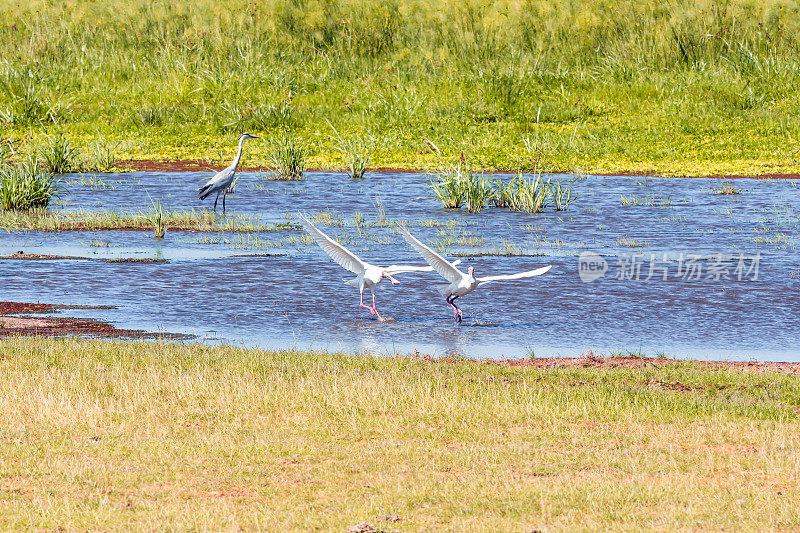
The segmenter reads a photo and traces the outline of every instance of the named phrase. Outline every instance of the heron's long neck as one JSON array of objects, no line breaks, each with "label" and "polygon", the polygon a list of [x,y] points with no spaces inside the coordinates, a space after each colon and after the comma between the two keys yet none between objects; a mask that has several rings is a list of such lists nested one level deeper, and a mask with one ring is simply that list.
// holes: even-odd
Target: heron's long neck
[{"label": "heron's long neck", "polygon": [[245,137],[242,137],[239,142],[238,147],[238,152],[236,156],[231,165],[234,169],[234,170],[238,167],[240,160],[242,156],[243,148],[243,144],[246,139]]}]

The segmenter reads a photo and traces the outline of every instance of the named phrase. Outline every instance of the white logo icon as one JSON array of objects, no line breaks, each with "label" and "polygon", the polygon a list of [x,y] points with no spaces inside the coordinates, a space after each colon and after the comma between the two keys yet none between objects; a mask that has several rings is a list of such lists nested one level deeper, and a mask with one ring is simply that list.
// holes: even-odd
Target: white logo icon
[{"label": "white logo icon", "polygon": [[589,251],[585,251],[580,254],[578,264],[579,278],[586,283],[591,282],[604,276],[608,269],[608,263],[604,258],[595,252]]}]

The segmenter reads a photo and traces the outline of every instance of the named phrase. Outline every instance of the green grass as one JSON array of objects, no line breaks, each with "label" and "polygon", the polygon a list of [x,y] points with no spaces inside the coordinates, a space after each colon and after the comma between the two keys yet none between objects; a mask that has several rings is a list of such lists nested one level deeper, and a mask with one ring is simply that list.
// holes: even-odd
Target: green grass
[{"label": "green grass", "polygon": [[[792,530],[800,527],[799,499],[800,377],[782,374],[709,369],[688,362],[641,369],[525,369],[455,360],[443,362],[300,352],[262,352],[230,348],[75,340],[11,339],[0,342],[0,519],[7,529],[124,530],[138,529],[249,530],[343,530],[361,522],[408,531],[455,530]],[[385,524],[380,516],[398,514],[401,522]]]},{"label": "green grass", "polygon": [[[276,136],[284,132],[306,141],[310,167],[338,168],[341,163],[328,121],[347,142],[373,136],[375,149],[370,159],[373,166],[436,169],[438,159],[425,148],[423,137],[433,140],[451,158],[462,152],[481,170],[531,168],[536,160],[541,171],[634,172],[699,175],[738,173],[800,172],[797,141],[800,136],[800,101],[795,90],[800,80],[800,12],[780,0],[678,1],[667,4],[650,0],[568,2],[564,0],[403,2],[269,0],[245,5],[235,2],[128,2],[123,6],[104,0],[91,0],[67,7],[43,0],[0,5],[0,135],[20,153],[36,152],[49,135],[61,134],[83,152],[99,138],[120,146],[115,158],[231,160],[240,130]],[[270,164],[266,154],[248,154],[248,164]]]}]

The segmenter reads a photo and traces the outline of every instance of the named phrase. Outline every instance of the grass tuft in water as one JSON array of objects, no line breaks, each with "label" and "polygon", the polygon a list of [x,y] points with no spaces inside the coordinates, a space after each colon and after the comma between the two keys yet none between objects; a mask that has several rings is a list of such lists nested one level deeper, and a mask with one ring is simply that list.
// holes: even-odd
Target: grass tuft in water
[{"label": "grass tuft in water", "polygon": [[538,213],[543,211],[547,207],[550,194],[550,184],[542,179],[541,175],[537,174],[534,178],[529,178],[519,175],[518,188],[520,210],[529,213]]},{"label": "grass tuft in water", "polygon": [[58,184],[59,178],[48,172],[42,170],[37,161],[34,160],[0,168],[0,210],[6,211],[19,210],[27,210],[47,207],[52,199],[58,196],[60,192]]},{"label": "grass tuft in water", "polygon": [[357,140],[349,139],[345,141],[333,125],[328,121],[329,126],[334,130],[334,137],[331,138],[335,143],[335,148],[341,155],[342,160],[352,180],[359,180],[363,178],[371,158],[372,144],[372,140],[365,140],[360,136]]},{"label": "grass tuft in water", "polygon": [[307,156],[306,152],[300,143],[286,134],[278,139],[270,138],[270,145],[266,152],[266,156],[273,166],[277,169],[278,179],[285,180],[302,180],[305,168]]},{"label": "grass tuft in water", "polygon": [[553,202],[554,208],[557,211],[565,211],[569,206],[572,203],[577,199],[577,196],[573,196],[571,187],[578,178],[574,179],[565,187],[560,180],[550,186],[550,191]]},{"label": "grass tuft in water", "polygon": [[68,173],[78,169],[78,162],[80,155],[80,150],[61,135],[53,137],[48,137],[47,143],[39,149],[39,153],[48,169],[53,173],[60,174]]},{"label": "grass tuft in water", "polygon": [[715,193],[721,195],[737,195],[741,194],[742,190],[741,188],[737,188],[732,185],[728,185],[714,190]]},{"label": "grass tuft in water", "polygon": [[151,198],[152,205],[150,210],[145,217],[151,225],[153,229],[154,237],[157,239],[163,239],[167,228],[165,212],[162,205],[159,200],[154,200]]}]

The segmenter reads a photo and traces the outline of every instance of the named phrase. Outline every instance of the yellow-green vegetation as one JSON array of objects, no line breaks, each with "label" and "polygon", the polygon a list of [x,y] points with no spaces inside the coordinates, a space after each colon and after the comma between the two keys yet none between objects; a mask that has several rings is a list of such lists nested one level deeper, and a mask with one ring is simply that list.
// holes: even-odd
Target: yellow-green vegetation
[{"label": "yellow-green vegetation", "polygon": [[[83,166],[102,168],[126,158],[230,160],[239,131],[276,135],[288,132],[309,155],[310,167],[344,167],[333,129],[346,141],[373,140],[370,163],[378,167],[435,168],[437,160],[422,138],[432,139],[449,158],[463,152],[482,169],[523,169],[538,161],[541,170],[630,171],[696,175],[731,173],[799,172],[800,103],[796,89],[799,80],[800,9],[786,0],[673,1],[465,0],[430,1],[306,0],[155,2],[12,0],[0,4],[0,135],[18,154],[33,152],[59,134],[92,160]],[[248,164],[268,164],[267,151],[254,144],[244,159]]]},{"label": "yellow-green vegetation", "polygon": [[247,215],[222,216],[208,211],[169,211],[164,209],[160,203],[148,212],[126,213],[119,213],[112,211],[93,212],[82,209],[75,211],[52,211],[45,209],[33,209],[25,211],[0,211],[0,229],[11,230],[63,231],[78,230],[123,230],[132,229],[153,230],[157,227],[164,231],[168,228],[174,230],[216,232],[249,232],[290,230],[295,228],[290,223],[277,224],[262,224],[256,217]]},{"label": "yellow-green vegetation", "polygon": [[[9,339],[0,342],[0,520],[6,529],[125,530],[135,529],[252,530],[342,530],[365,521],[384,529],[521,531],[538,530],[792,530],[800,527],[800,454],[800,376],[708,369],[689,362],[642,369],[529,369],[461,361],[443,362],[298,352],[262,352],[230,348],[75,340]],[[381,521],[384,515],[396,515],[400,522]]]}]

